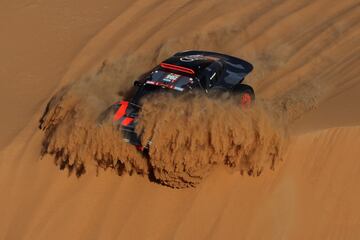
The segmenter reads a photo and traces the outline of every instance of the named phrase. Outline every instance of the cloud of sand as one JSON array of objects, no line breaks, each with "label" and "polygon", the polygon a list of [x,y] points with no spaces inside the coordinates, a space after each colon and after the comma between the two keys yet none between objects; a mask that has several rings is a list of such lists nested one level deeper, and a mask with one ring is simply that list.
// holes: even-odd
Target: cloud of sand
[{"label": "cloud of sand", "polygon": [[[94,165],[98,168],[112,168],[120,175],[124,173],[135,173],[144,175],[157,182],[173,187],[183,187],[194,186],[210,173],[213,168],[218,165],[224,165],[243,174],[258,175],[267,167],[274,168],[276,162],[281,160],[284,136],[282,128],[277,128],[265,107],[259,104],[249,109],[244,109],[239,106],[239,98],[228,95],[207,96],[203,93],[192,93],[178,96],[168,95],[155,95],[145,101],[139,119],[139,123],[136,130],[141,134],[143,144],[150,140],[152,141],[148,157],[137,151],[135,147],[123,141],[120,129],[111,122],[111,110],[105,119],[103,112],[114,102],[124,98],[131,88],[129,79],[133,73],[125,71],[127,66],[117,69],[115,65],[105,64],[96,75],[78,81],[62,89],[50,100],[40,121],[40,128],[45,131],[42,150],[42,155],[47,154],[54,155],[55,163],[62,169],[68,169],[70,173],[74,172],[79,176],[84,173],[88,167]],[[100,124],[99,115],[103,118]]]},{"label": "cloud of sand", "polygon": [[154,176],[163,184],[182,187],[196,185],[217,165],[225,165],[243,174],[260,175],[264,168],[274,168],[276,162],[280,160],[282,155],[284,136],[284,131],[276,126],[263,106],[259,104],[247,109],[241,107],[239,98],[228,94],[212,96],[196,93],[172,97],[167,94],[155,96],[145,102],[139,120],[138,131],[143,132],[142,139],[143,143],[151,139],[150,156],[150,162]]},{"label": "cloud of sand", "polygon": [[[147,174],[148,170],[141,154],[124,142],[122,140],[121,134],[116,126],[112,125],[110,121],[104,121],[100,125],[97,120],[112,103],[121,99],[131,86],[126,79],[128,77],[133,77],[127,70],[126,66],[120,62],[117,66],[105,63],[99,71],[95,75],[84,78],[60,90],[49,102],[40,121],[40,127],[45,133],[42,146],[42,155],[47,154],[54,155],[55,163],[62,169],[68,169],[70,173],[74,172],[79,176],[86,172],[86,165],[94,164],[98,167],[115,169],[120,175],[124,172],[133,173]],[[118,65],[126,67],[117,68]],[[131,60],[127,62],[131,65]]]}]

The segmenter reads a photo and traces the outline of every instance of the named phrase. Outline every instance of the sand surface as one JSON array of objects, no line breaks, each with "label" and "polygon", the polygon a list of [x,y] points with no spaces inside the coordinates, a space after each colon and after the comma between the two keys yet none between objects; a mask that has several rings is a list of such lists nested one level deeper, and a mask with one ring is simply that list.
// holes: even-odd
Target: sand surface
[{"label": "sand surface", "polygon": [[[323,0],[311,1],[249,1],[245,0],[207,1],[160,1],[154,0],[122,1],[33,1],[18,0],[2,2],[0,10],[0,65],[0,106],[2,110],[0,125],[0,239],[360,239],[360,233],[360,156],[360,68],[360,3],[354,0],[334,1]],[[274,171],[267,169],[258,177],[241,175],[239,171],[222,166],[214,167],[196,187],[174,189],[149,181],[148,177],[136,174],[117,176],[112,169],[96,171],[91,161],[87,163],[88,170],[79,178],[55,166],[53,155],[40,156],[44,133],[38,129],[38,122],[47,103],[62,87],[72,84],[89,87],[85,98],[94,96],[92,86],[99,86],[106,94],[108,85],[103,87],[102,81],[126,88],[139,75],[172,53],[186,49],[203,49],[224,52],[243,58],[254,64],[256,70],[245,80],[255,88],[258,101],[277,103],[286,119],[281,129],[288,128],[287,146]],[[103,103],[114,100],[106,95]],[[81,85],[90,81],[100,85]],[[269,137],[269,131],[263,131],[264,138]]]}]

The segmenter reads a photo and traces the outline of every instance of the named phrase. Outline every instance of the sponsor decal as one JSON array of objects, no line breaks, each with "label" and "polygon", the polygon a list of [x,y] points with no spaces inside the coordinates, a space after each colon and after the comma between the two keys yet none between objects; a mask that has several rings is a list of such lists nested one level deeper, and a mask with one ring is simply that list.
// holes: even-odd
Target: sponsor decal
[{"label": "sponsor decal", "polygon": [[146,83],[152,85],[159,86],[163,88],[167,88],[172,89],[179,91],[183,91],[184,89],[185,88],[178,87],[173,85],[160,82],[147,81]]},{"label": "sponsor decal", "polygon": [[188,55],[190,56],[185,56],[180,58],[180,61],[185,62],[191,62],[199,60],[215,60],[213,61],[219,60],[219,58],[212,56],[196,55]]},{"label": "sponsor decal", "polygon": [[182,57],[181,56],[180,61],[185,62],[193,62],[193,61],[205,59],[203,55],[190,55],[188,56]]}]

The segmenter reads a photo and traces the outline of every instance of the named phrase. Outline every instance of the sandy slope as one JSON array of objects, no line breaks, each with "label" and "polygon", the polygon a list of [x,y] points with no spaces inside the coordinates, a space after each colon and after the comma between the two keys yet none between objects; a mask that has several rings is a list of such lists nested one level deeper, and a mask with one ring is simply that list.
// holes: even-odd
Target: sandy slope
[{"label": "sandy slope", "polygon": [[[11,21],[22,19],[39,27],[43,42],[10,34],[8,39],[0,45],[9,52],[0,59],[3,66],[1,85],[3,116],[1,124],[1,139],[3,143],[12,139],[11,144],[0,152],[0,190],[2,194],[0,209],[0,239],[190,239],[217,239],[236,238],[261,239],[356,239],[360,237],[359,199],[360,194],[358,186],[360,169],[359,161],[360,128],[360,115],[356,103],[360,102],[359,81],[359,4],[355,1],[331,1],[331,8],[328,1],[228,1],[136,1],[131,4],[108,1],[108,12],[101,12],[99,5],[86,2],[68,6],[59,2],[33,2],[17,1],[1,9],[8,14],[0,16],[10,22],[15,30],[25,25]],[[98,176],[91,171],[78,179],[56,169],[50,156],[39,160],[42,133],[37,130],[37,121],[43,107],[53,91],[98,67],[105,60],[110,64],[125,61],[128,76],[136,75],[172,52],[188,48],[197,48],[222,51],[243,57],[254,63],[257,70],[248,79],[255,87],[260,98],[273,99],[279,95],[288,96],[289,116],[299,118],[290,128],[298,135],[292,137],[289,148],[280,167],[257,178],[242,176],[219,169],[211,175],[197,188],[175,190],[151,183],[145,178],[137,176],[117,176],[109,171]],[[53,25],[37,21],[38,13],[43,11],[54,17],[53,22],[67,30],[68,37],[65,46],[49,28]],[[29,51],[35,43],[50,48],[46,51]],[[21,121],[15,116],[14,109],[23,109]],[[27,87],[25,83],[41,84],[41,88]],[[49,63],[49,56],[58,56],[58,61]],[[70,21],[72,10],[79,20]],[[110,19],[114,20],[92,37]],[[63,10],[64,14],[56,15],[50,13]],[[90,23],[97,16],[102,16],[94,24]],[[136,61],[138,69],[133,70],[132,66]],[[23,62],[14,58],[21,55]],[[11,54],[17,48],[19,55]],[[22,74],[35,77],[27,79]],[[335,126],[329,130],[317,130]],[[64,50],[68,45],[72,50]]]},{"label": "sandy slope", "polygon": [[[357,84],[329,99],[319,104],[318,108],[305,114],[302,118],[295,122],[292,128],[294,131],[294,133],[298,133],[338,126],[355,126],[359,124],[360,120],[360,108],[358,107],[359,101],[360,89],[360,85],[358,82]],[[326,118],[322,116],[330,116]]]},{"label": "sandy slope", "polygon": [[82,0],[75,3],[67,0],[57,1],[47,1],[28,0],[24,1],[5,1],[1,3],[0,26],[0,49],[1,53],[0,60],[0,86],[1,92],[0,99],[1,109],[6,109],[2,116],[0,147],[5,146],[25,125],[34,113],[57,85],[76,55],[94,35],[127,7],[133,1],[123,1],[107,0],[99,2]]},{"label": "sandy slope", "polygon": [[[296,139],[288,153],[284,164],[278,171],[270,172],[259,178],[245,177],[220,169],[212,175],[201,185],[195,189],[175,190],[152,184],[145,179],[134,176],[117,177],[112,174],[103,174],[99,177],[89,174],[78,180],[59,173],[48,158],[40,161],[29,160],[32,156],[25,156],[1,165],[2,189],[7,189],[6,200],[1,200],[8,205],[2,208],[1,227],[1,239],[16,239],[23,237],[30,239],[66,238],[77,239],[112,239],[116,238],[155,239],[186,239],[190,238],[203,239],[243,238],[254,239],[282,238],[287,239],[340,239],[356,239],[360,236],[358,230],[360,219],[358,212],[359,190],[355,185],[359,180],[359,154],[360,128],[340,128],[306,134]],[[38,147],[34,143],[27,148]],[[41,137],[37,133],[34,139]]]}]

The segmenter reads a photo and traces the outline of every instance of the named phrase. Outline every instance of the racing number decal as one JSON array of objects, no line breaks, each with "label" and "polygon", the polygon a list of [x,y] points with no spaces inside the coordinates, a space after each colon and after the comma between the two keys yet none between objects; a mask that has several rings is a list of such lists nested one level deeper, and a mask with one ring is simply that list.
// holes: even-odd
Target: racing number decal
[{"label": "racing number decal", "polygon": [[170,82],[172,83],[176,81],[180,76],[180,75],[172,73],[168,74],[163,80],[166,82]]}]

